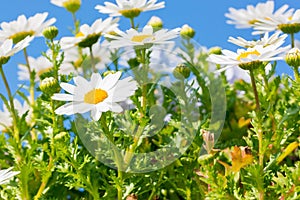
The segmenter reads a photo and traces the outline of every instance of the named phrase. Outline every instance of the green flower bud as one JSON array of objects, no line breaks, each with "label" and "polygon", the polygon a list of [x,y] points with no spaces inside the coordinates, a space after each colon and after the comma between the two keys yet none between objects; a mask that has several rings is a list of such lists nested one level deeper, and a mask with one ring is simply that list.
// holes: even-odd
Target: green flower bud
[{"label": "green flower bud", "polygon": [[78,11],[81,5],[81,0],[68,0],[64,2],[63,3],[63,7],[68,11],[72,13],[74,13]]},{"label": "green flower bud", "polygon": [[153,16],[152,16],[150,20],[149,20],[147,24],[153,27],[153,29],[158,30],[162,28],[163,26],[163,22],[159,17]]},{"label": "green flower bud", "polygon": [[195,34],[195,30],[186,24],[182,26],[180,33],[181,36],[185,38],[193,38]]},{"label": "green flower bud", "polygon": [[174,70],[173,69],[173,74],[175,78],[180,79],[187,79],[190,75],[190,70],[187,66],[183,64],[179,64],[179,66],[178,64]]},{"label": "green flower bud", "polygon": [[59,91],[60,88],[58,83],[56,79],[52,77],[48,77],[44,79],[43,79],[40,84],[40,90],[46,94],[52,95],[53,94]]},{"label": "green flower bud", "polygon": [[286,63],[290,66],[295,67],[299,67],[300,65],[300,50],[298,48],[294,48],[290,50],[287,54],[285,58]]},{"label": "green flower bud", "polygon": [[222,49],[219,47],[213,47],[209,49],[209,54],[208,52],[209,56],[211,54],[221,55],[222,53]]},{"label": "green flower bud", "polygon": [[44,37],[50,40],[52,40],[58,35],[58,31],[57,27],[53,26],[52,26],[45,28],[43,31],[43,33]]}]

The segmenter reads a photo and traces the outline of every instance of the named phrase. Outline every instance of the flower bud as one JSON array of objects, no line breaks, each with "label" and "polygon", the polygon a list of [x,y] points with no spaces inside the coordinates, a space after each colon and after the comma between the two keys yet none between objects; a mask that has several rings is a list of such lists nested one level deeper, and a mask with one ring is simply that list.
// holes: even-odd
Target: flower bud
[{"label": "flower bud", "polygon": [[211,55],[209,54],[221,55],[222,53],[222,49],[221,48],[216,46],[217,47],[213,47],[209,49],[209,53],[207,54]]},{"label": "flower bud", "polygon": [[179,66],[178,64],[174,70],[173,69],[173,74],[175,78],[180,79],[187,79],[190,75],[190,70],[187,66],[183,64],[179,64]]},{"label": "flower bud", "polygon": [[159,30],[160,29],[163,27],[163,22],[159,17],[153,16],[152,16],[150,20],[149,20],[147,24],[153,27],[153,29]]},{"label": "flower bud", "polygon": [[43,79],[40,84],[40,90],[46,94],[50,94],[51,95],[59,91],[59,87],[60,88],[58,83],[56,79],[52,77],[48,77],[44,79]]},{"label": "flower bud", "polygon": [[295,67],[299,67],[300,65],[300,50],[298,48],[294,48],[290,50],[287,54],[285,58],[286,63],[290,66]]},{"label": "flower bud", "polygon": [[181,36],[185,38],[193,38],[195,34],[195,30],[186,24],[182,26],[180,33]]},{"label": "flower bud", "polygon": [[58,31],[57,27],[53,26],[52,26],[45,28],[43,31],[43,33],[44,37],[50,40],[52,40],[58,35]]}]

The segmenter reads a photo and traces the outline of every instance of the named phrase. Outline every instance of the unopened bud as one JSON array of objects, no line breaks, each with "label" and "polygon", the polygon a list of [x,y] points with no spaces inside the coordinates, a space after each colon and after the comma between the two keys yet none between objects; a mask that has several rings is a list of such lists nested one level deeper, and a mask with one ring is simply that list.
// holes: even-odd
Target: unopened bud
[{"label": "unopened bud", "polygon": [[43,31],[43,33],[44,37],[50,40],[52,40],[58,35],[58,31],[57,27],[53,26],[52,26],[45,28]]},{"label": "unopened bud", "polygon": [[188,25],[186,24],[182,26],[180,33],[181,36],[185,38],[193,38],[195,34],[195,30]]},{"label": "unopened bud", "polygon": [[190,75],[190,69],[184,64],[180,64],[178,65],[177,65],[173,72],[174,77],[178,79],[187,79]]},{"label": "unopened bud", "polygon": [[153,29],[156,29],[157,30],[162,28],[163,26],[163,22],[159,17],[153,16],[152,16],[150,20],[149,20],[147,24],[153,27]]},{"label": "unopened bud", "polygon": [[58,83],[56,79],[52,77],[48,77],[44,79],[43,79],[40,84],[40,90],[45,93],[50,95],[55,93],[58,92],[59,88],[60,88]]},{"label": "unopened bud", "polygon": [[222,49],[219,47],[213,47],[209,49],[209,56],[210,54],[221,55],[222,53]]},{"label": "unopened bud", "polygon": [[286,63],[290,66],[295,67],[299,67],[300,65],[300,50],[298,48],[294,48],[290,50],[287,54],[285,58]]}]

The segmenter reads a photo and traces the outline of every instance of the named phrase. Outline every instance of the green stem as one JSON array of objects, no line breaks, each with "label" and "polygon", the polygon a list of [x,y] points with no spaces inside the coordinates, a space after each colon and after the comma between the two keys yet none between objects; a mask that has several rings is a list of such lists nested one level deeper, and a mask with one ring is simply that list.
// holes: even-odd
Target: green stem
[{"label": "green stem", "polygon": [[13,125],[14,137],[18,145],[19,145],[20,140],[19,136],[19,132],[17,124],[18,124],[17,121],[18,120],[17,115],[14,104],[14,100],[12,94],[7,80],[4,72],[3,69],[2,65],[0,65],[0,70],[1,76],[2,78],[6,89],[10,104],[10,108],[12,115],[13,121]]},{"label": "green stem", "polygon": [[259,100],[258,93],[255,80],[253,70],[249,70],[250,72],[251,82],[255,98],[256,105],[256,109],[259,110],[260,110],[260,104]]},{"label": "green stem", "polygon": [[294,33],[292,33],[290,34],[291,38],[291,47],[294,48],[295,46],[295,44]]},{"label": "green stem", "polygon": [[95,66],[95,60],[92,49],[92,46],[89,47],[89,48],[91,60],[91,63],[93,72],[95,72],[96,74],[97,70]]},{"label": "green stem", "polygon": [[[112,144],[115,157],[115,161],[118,169],[118,181],[116,184],[117,190],[118,200],[122,200],[123,192],[123,182],[124,184],[123,177],[123,170],[122,172],[123,167],[121,166],[123,162],[122,161],[121,156],[117,150],[116,149],[115,145],[113,145]],[[102,113],[102,115],[100,119],[101,125],[106,136],[107,136],[111,143],[114,143],[114,140],[112,134],[111,134],[107,125],[106,118],[106,113]]]},{"label": "green stem", "polygon": [[164,171],[161,171],[159,178],[157,182],[157,184],[153,185],[152,191],[148,199],[149,200],[153,200],[154,198],[154,196],[157,190],[157,187],[159,187],[160,183],[162,180],[164,173]]},{"label": "green stem", "polygon": [[141,59],[143,71],[143,76],[144,74],[143,78],[144,78],[143,82],[142,91],[142,104],[143,112],[144,116],[146,114],[147,104],[147,97],[148,89],[147,85],[148,81],[148,72],[149,68],[148,63],[146,59],[146,49],[142,49],[141,52],[141,57],[142,57]]},{"label": "green stem", "polygon": [[74,25],[75,36],[79,31],[79,26],[77,25],[79,25],[75,14],[76,13],[72,12],[72,17]]},{"label": "green stem", "polygon": [[[30,97],[30,105],[32,109],[34,109],[35,91],[35,75],[31,69],[30,65],[26,48],[23,49],[25,60],[26,60],[26,64],[28,71],[28,72],[30,76],[30,85],[29,89]],[[31,132],[30,130],[31,138],[36,141],[37,137],[35,133],[34,128]],[[34,112],[32,112],[31,121],[31,127],[34,123]]]},{"label": "green stem", "polygon": [[134,18],[130,18],[130,20],[131,28],[135,29],[135,27]]},{"label": "green stem", "polygon": [[294,75],[296,81],[300,80],[299,79],[299,72],[298,68],[300,67],[293,67]]}]

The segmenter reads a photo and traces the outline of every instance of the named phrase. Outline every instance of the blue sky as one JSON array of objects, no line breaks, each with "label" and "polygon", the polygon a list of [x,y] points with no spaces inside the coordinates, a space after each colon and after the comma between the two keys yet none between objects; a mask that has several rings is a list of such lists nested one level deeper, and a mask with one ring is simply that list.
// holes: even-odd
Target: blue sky
[{"label": "blue sky", "polygon": [[[166,6],[164,9],[142,13],[136,22],[142,26],[154,15],[160,17],[164,22],[164,27],[170,29],[180,27],[185,24],[188,24],[196,30],[195,40],[201,45],[206,47],[219,46],[226,49],[235,50],[235,46],[227,42],[228,36],[241,36],[250,40],[253,39],[250,29],[235,29],[235,27],[226,23],[226,19],[224,15],[228,10],[229,7],[240,8],[244,8],[249,4],[255,5],[259,2],[266,2],[255,0],[210,0],[206,1],[196,0],[166,0]],[[9,0],[1,5],[0,22],[8,22],[16,19],[20,15],[24,13],[27,18],[39,12],[49,12],[49,17],[54,17],[58,20],[55,24],[59,29],[59,37],[71,35],[69,28],[73,26],[71,15],[65,9],[52,5],[49,0]],[[105,2],[101,0],[82,0],[82,6],[77,14],[77,18],[83,23],[91,24],[95,20],[99,18],[105,18],[108,16],[100,13],[94,9],[95,5],[102,4]],[[17,63],[25,63],[23,53],[19,52],[17,55],[13,56],[9,62],[4,65],[4,70],[7,75],[13,92],[17,89],[17,85],[22,82],[17,81]],[[47,49],[43,38],[37,38],[28,49],[28,55],[35,57],[40,56],[40,52]],[[280,7],[285,3],[296,9],[300,8],[299,0],[275,0],[276,9]],[[129,27],[129,20],[122,17],[120,27],[123,31]],[[284,65],[277,68],[277,73],[291,73],[290,68]],[[0,82],[0,93],[6,94],[2,79]],[[114,0],[107,0],[113,3]],[[300,38],[298,34],[295,38]]]}]

